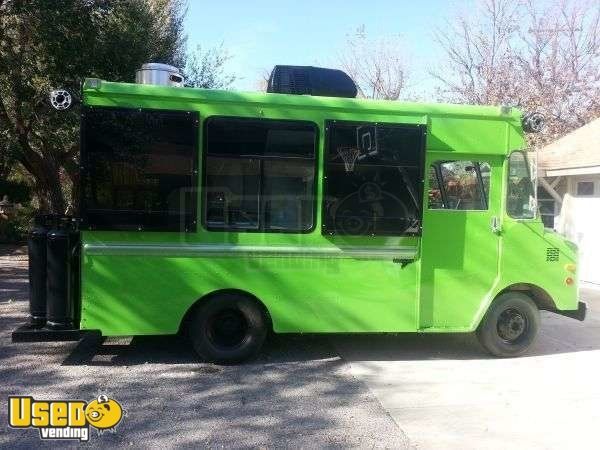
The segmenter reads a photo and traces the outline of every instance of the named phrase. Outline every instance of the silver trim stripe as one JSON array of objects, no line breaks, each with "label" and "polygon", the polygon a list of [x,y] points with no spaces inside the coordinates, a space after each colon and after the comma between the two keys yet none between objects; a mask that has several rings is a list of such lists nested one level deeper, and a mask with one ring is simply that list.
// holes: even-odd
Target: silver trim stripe
[{"label": "silver trim stripe", "polygon": [[365,259],[416,259],[417,248],[408,246],[403,247],[377,248],[351,246],[335,247],[266,246],[219,244],[127,244],[109,243],[105,244],[87,243],[83,246],[86,255],[133,255],[174,256],[174,257],[185,256],[193,257],[220,256],[234,257],[240,256],[281,257],[289,256],[313,258],[342,258]]}]

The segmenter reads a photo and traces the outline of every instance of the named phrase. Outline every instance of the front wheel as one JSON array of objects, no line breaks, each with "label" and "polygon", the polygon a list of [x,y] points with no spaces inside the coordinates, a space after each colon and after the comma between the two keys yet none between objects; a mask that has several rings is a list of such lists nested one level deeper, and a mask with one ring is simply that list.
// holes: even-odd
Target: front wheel
[{"label": "front wheel", "polygon": [[517,292],[508,292],[499,296],[492,304],[477,331],[478,338],[482,346],[491,354],[500,357],[512,357],[519,356],[526,352],[534,342],[538,332],[540,320],[538,308],[532,300],[524,294]]},{"label": "front wheel", "polygon": [[209,299],[193,312],[188,325],[188,333],[195,350],[204,360],[222,363],[233,363],[242,361],[256,355],[262,346],[267,334],[267,321],[261,308],[252,300],[237,294],[224,293]]}]

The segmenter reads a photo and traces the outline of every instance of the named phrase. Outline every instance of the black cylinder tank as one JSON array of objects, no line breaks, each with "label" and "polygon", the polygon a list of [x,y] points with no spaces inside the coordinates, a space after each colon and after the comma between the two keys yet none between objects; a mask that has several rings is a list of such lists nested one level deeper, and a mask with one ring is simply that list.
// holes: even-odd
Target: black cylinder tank
[{"label": "black cylinder tank", "polygon": [[46,302],[47,240],[46,238],[50,224],[50,217],[45,215],[35,216],[33,229],[29,232],[28,243],[29,275],[29,293],[30,321],[32,326],[43,326],[46,322]]},{"label": "black cylinder tank", "polygon": [[54,329],[70,329],[75,328],[77,295],[76,291],[77,263],[76,259],[78,243],[78,235],[75,224],[71,218],[64,217],[59,219],[55,225],[47,234],[47,297],[46,301],[47,327]]}]

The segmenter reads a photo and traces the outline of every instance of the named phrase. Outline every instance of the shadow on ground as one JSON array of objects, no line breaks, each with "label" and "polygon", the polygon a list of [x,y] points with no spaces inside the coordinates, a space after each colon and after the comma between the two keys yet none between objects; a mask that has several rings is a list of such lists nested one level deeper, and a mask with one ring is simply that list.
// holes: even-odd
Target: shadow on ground
[{"label": "shadow on ground", "polygon": [[[138,337],[131,339],[107,339],[103,342],[91,337],[76,343],[40,343],[10,344],[10,331],[26,319],[26,304],[22,302],[0,303],[0,392],[3,399],[10,395],[30,395],[36,398],[73,398],[91,400],[103,392],[121,402],[128,413],[114,434],[92,435],[91,440],[101,445],[143,447],[213,447],[234,448],[279,447],[330,447],[334,448],[363,447],[408,448],[408,439],[362,382],[352,376],[347,365],[325,338],[312,336],[274,337],[255,361],[235,366],[217,366],[199,361],[184,338],[176,337]],[[0,435],[0,448],[27,448],[50,445],[40,441],[37,430],[10,430]],[[6,406],[0,409],[0,422],[6,423]]]},{"label": "shadow on ground", "polygon": [[[80,341],[64,360],[61,365],[126,366],[144,364],[190,364],[202,362],[193,351],[187,338],[180,336],[139,336],[128,339],[106,339],[94,336],[89,336]],[[256,359],[243,364],[244,366],[267,364],[329,359],[336,359],[340,357],[324,336],[313,336],[291,335],[286,336],[274,335],[268,339],[260,354]]]},{"label": "shadow on ground", "polygon": [[9,247],[0,245],[0,302],[11,300],[14,301],[24,301],[28,300],[28,271],[26,249],[21,248]]},{"label": "shadow on ground", "polygon": [[[489,360],[472,334],[324,335],[287,335],[271,337],[257,360],[236,366],[218,366],[198,361],[186,339],[176,336],[102,340],[87,338],[77,343],[10,344],[10,332],[26,319],[27,278],[26,262],[8,263],[0,257],[0,393],[3,399],[16,394],[45,398],[79,398],[89,400],[104,392],[123,403],[128,414],[116,433],[92,437],[93,442],[114,446],[146,447],[150,445],[169,448],[199,446],[237,448],[268,447],[375,447],[406,448],[409,444],[406,436],[361,380],[354,377],[347,362],[366,361],[374,367],[366,367],[376,379],[382,369],[373,361],[410,361],[447,360]],[[543,312],[543,329],[537,344],[528,357],[599,350],[598,319],[592,318],[585,324]],[[28,448],[42,444],[35,430],[8,430],[0,436],[0,448]],[[0,407],[0,422],[6,423],[6,407]],[[400,364],[400,370],[406,372],[408,364]]]}]

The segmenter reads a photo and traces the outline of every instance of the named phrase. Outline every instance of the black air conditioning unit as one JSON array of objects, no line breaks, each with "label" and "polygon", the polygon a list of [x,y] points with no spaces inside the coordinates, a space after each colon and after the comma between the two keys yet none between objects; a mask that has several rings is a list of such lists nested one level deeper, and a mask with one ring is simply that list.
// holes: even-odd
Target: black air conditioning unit
[{"label": "black air conditioning unit", "polygon": [[276,65],[273,70],[268,81],[267,92],[272,93],[335,97],[355,98],[357,94],[357,88],[355,83],[345,72],[335,69],[322,68],[310,66],[298,66]]}]

